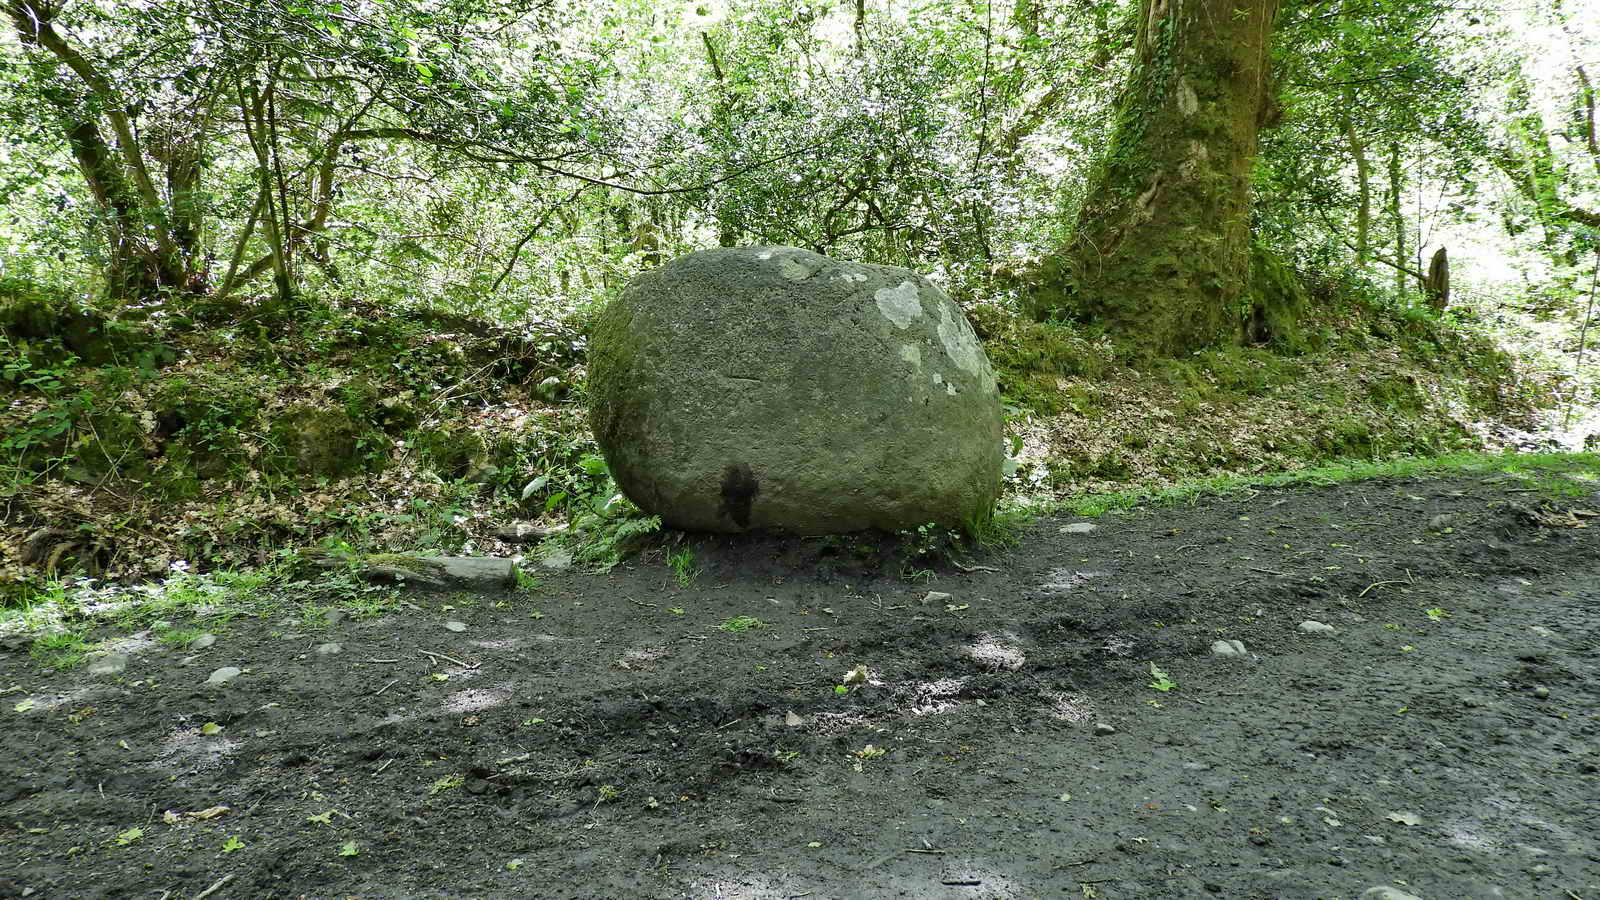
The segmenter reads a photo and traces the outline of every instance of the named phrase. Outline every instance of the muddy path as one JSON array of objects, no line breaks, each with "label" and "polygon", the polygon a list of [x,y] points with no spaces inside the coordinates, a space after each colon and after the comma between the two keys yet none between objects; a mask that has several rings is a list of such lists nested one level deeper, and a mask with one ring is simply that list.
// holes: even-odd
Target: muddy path
[{"label": "muddy path", "polygon": [[[1600,501],[1576,487],[1558,500],[1510,476],[1281,489],[1105,517],[1084,530],[1071,520],[1041,519],[1014,550],[926,571],[883,571],[872,547],[834,540],[692,541],[698,575],[684,587],[658,556],[601,575],[547,574],[532,595],[414,595],[402,610],[373,618],[233,618],[206,649],[173,648],[134,636],[122,672],[49,672],[18,650],[0,656],[0,897],[1086,898],[1600,898],[1600,526],[1582,527]],[[206,680],[224,666],[240,670],[223,684]]]}]

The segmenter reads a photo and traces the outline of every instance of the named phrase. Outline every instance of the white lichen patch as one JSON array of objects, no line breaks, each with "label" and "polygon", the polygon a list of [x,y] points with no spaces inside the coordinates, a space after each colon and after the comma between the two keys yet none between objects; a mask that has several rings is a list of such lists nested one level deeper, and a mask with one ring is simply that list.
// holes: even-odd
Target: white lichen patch
[{"label": "white lichen patch", "polygon": [[975,334],[964,318],[954,309],[952,304],[945,304],[941,311],[941,319],[938,325],[938,334],[947,355],[960,368],[975,378],[986,392],[995,390],[995,380]]},{"label": "white lichen patch", "polygon": [[1085,724],[1094,717],[1094,706],[1087,696],[1074,693],[1061,693],[1053,696],[1050,714],[1059,720],[1076,724]]},{"label": "white lichen patch", "polygon": [[629,649],[615,663],[618,668],[626,670],[637,670],[647,668],[669,654],[665,647],[641,647]]},{"label": "white lichen patch", "polygon": [[977,663],[992,672],[1007,671],[1018,671],[1025,663],[1025,654],[1012,634],[999,636],[983,634],[963,651]]},{"label": "white lichen patch", "polygon": [[490,689],[469,689],[455,692],[444,699],[443,707],[451,713],[462,713],[479,711],[496,707],[503,704],[512,697],[513,693],[509,686],[500,685]]},{"label": "white lichen patch", "polygon": [[1194,115],[1198,111],[1199,101],[1196,93],[1185,79],[1180,78],[1176,94],[1176,98],[1181,114],[1186,117]]},{"label": "white lichen patch", "polygon": [[917,345],[906,344],[901,346],[899,353],[901,359],[911,365],[915,371],[920,371],[922,362],[920,349]]},{"label": "white lichen patch", "polygon": [[756,256],[760,260],[770,260],[774,255],[772,251],[763,251]]},{"label": "white lichen patch", "polygon": [[841,272],[838,276],[839,280],[847,284],[862,283],[868,281],[868,276],[864,273]]},{"label": "white lichen patch", "polygon": [[881,313],[898,328],[903,329],[908,328],[912,322],[923,314],[919,290],[914,282],[908,280],[893,288],[880,288],[873,295]]},{"label": "white lichen patch", "polygon": [[967,678],[946,678],[914,685],[913,695],[909,709],[913,715],[935,715],[954,710],[959,704],[958,697],[966,682]]},{"label": "white lichen patch", "polygon": [[816,262],[790,256],[780,259],[779,264],[780,274],[786,279],[792,281],[803,281],[813,276],[820,267]]}]

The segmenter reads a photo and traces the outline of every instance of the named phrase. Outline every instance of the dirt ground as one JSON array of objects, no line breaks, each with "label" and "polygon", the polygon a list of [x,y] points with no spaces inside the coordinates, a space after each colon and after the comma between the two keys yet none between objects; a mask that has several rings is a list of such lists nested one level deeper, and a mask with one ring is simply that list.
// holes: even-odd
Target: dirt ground
[{"label": "dirt ground", "polygon": [[[845,540],[703,539],[687,543],[701,572],[684,588],[659,554],[604,574],[547,573],[535,593],[415,595],[396,613],[317,624],[285,618],[235,618],[201,651],[134,639],[122,673],[43,670],[20,648],[0,656],[0,897],[1089,898],[1600,898],[1600,526],[1580,527],[1600,500],[1586,494],[1555,500],[1510,475],[1264,490],[1199,504],[1105,516],[1084,532],[1065,519],[1039,520],[1016,549],[919,572],[883,563],[875,546]],[[1218,656],[1217,641],[1241,641],[1245,656]],[[225,665],[242,670],[231,682],[207,683]]]}]

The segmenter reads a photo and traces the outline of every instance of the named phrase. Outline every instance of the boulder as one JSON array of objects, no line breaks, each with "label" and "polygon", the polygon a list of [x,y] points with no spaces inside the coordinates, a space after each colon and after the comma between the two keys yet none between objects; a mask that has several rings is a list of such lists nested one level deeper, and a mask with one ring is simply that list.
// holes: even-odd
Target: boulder
[{"label": "boulder", "polygon": [[762,529],[801,534],[838,533],[873,528],[893,530],[924,524],[959,525],[987,516],[1000,491],[1004,461],[1002,411],[993,370],[961,309],[930,281],[905,268],[840,261],[786,246],[711,249],[684,256],[637,276],[596,321],[590,351],[591,425],[617,484],[632,501],[676,528],[731,533]]}]

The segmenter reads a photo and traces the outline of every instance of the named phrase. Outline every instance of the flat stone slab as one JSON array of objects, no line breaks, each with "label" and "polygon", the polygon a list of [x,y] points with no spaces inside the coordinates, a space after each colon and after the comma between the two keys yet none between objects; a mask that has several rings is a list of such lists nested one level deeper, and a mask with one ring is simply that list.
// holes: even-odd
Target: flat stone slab
[{"label": "flat stone slab", "polygon": [[535,544],[550,536],[566,531],[568,527],[565,523],[556,525],[539,525],[531,522],[517,521],[504,526],[496,531],[496,538],[511,543]]},{"label": "flat stone slab", "polygon": [[443,578],[464,587],[500,588],[513,586],[515,582],[515,564],[511,559],[494,557],[420,557],[424,562],[437,567]]},{"label": "flat stone slab", "polygon": [[494,589],[512,587],[515,583],[516,564],[510,558],[490,557],[469,557],[386,554],[363,557],[342,556],[313,550],[301,552],[302,559],[318,568],[335,569],[353,566],[360,576],[369,581],[408,584],[419,584],[437,588]]}]

